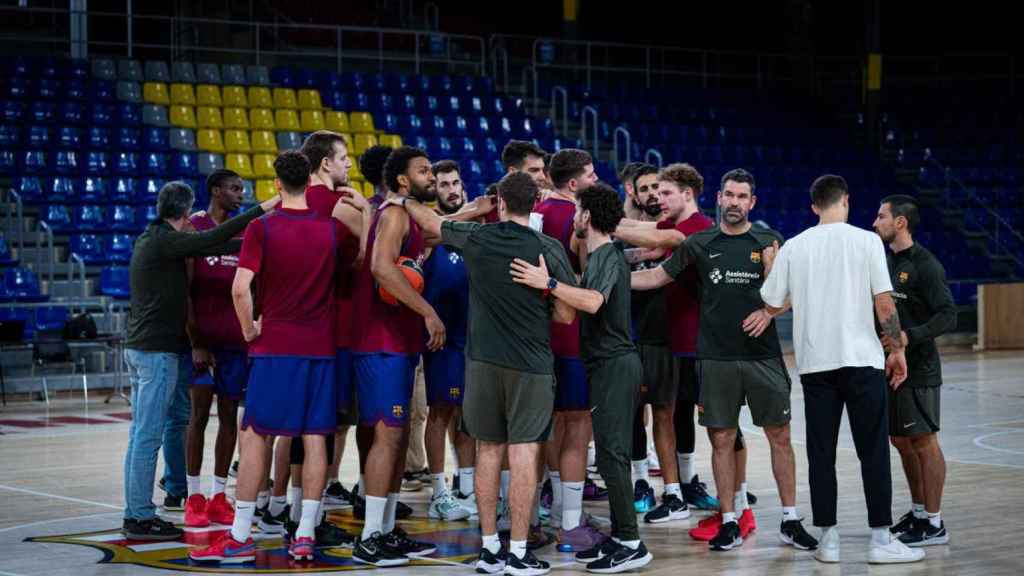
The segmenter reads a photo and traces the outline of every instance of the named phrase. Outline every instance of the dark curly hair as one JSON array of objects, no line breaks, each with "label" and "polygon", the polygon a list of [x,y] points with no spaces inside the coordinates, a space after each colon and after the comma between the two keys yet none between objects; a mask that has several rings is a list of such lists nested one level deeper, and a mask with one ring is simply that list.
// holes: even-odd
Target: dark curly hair
[{"label": "dark curly hair", "polygon": [[616,229],[619,223],[624,217],[623,204],[615,190],[603,182],[599,182],[579,193],[578,198],[580,209],[590,213],[590,224],[596,230],[604,234],[612,234]]},{"label": "dark curly hair", "polygon": [[393,149],[388,146],[378,145],[374,145],[364,151],[359,160],[359,168],[366,180],[376,187],[381,187],[383,180],[383,169],[386,161]]},{"label": "dark curly hair", "polygon": [[297,150],[285,150],[278,155],[274,162],[274,169],[283,189],[288,193],[294,195],[300,194],[304,191],[309,179],[310,169],[310,163],[307,157]]},{"label": "dark curly hair", "polygon": [[427,153],[422,149],[410,146],[401,146],[391,151],[384,165],[384,179],[389,189],[393,192],[397,192],[399,188],[398,176],[406,174],[413,159],[421,157],[428,158]]}]

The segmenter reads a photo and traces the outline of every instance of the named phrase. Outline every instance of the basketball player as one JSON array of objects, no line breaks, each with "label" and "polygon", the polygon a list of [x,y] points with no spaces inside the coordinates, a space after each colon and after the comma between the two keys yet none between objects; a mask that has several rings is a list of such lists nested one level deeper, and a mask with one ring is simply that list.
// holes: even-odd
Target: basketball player
[{"label": "basketball player", "polygon": [[[289,555],[296,560],[312,560],[314,553],[314,534],[327,466],[324,435],[333,434],[336,424],[332,301],[337,251],[358,245],[358,240],[340,220],[321,219],[308,207],[305,196],[310,170],[308,159],[298,151],[284,151],[275,161],[276,183],[282,196],[281,209],[247,227],[232,293],[243,335],[250,344],[251,371],[242,434],[242,452],[238,481],[235,519],[231,531],[206,548],[190,551],[190,558],[197,561],[246,562],[255,559],[255,544],[250,536],[255,496],[265,468],[264,449],[269,434],[301,438],[307,457],[304,464],[302,515],[294,539],[290,540]],[[258,283],[261,316],[254,318],[252,288],[254,278]],[[353,201],[345,198],[339,204]]]},{"label": "basketball player", "polygon": [[[655,446],[661,465],[665,488],[661,505],[645,515],[645,523],[659,523],[684,519],[690,515],[687,503],[702,509],[716,509],[719,503],[708,495],[693,470],[694,431],[693,410],[698,398],[698,379],[695,359],[700,308],[698,300],[695,273],[688,270],[679,280],[668,285],[665,295],[667,302],[671,347],[676,366],[677,384],[657,394],[653,406]],[[704,179],[695,168],[688,164],[671,164],[660,171],[658,178],[658,191],[662,213],[658,222],[623,220],[615,233],[616,237],[632,245],[658,251],[665,257],[688,236],[712,226],[713,222],[700,212],[697,200],[703,188]],[[677,421],[683,437],[677,438]],[[687,482],[681,485],[680,474]],[[668,464],[677,460],[677,467]]]},{"label": "basketball player", "polygon": [[[695,267],[701,305],[700,326],[697,354],[701,376],[700,423],[707,428],[713,449],[712,460],[715,480],[720,496],[735,491],[734,499],[720,498],[721,512],[701,528],[714,534],[709,543],[711,551],[726,551],[742,544],[744,538],[737,515],[750,512],[744,506],[745,491],[736,484],[735,442],[740,408],[747,401],[755,425],[763,427],[771,447],[772,465],[783,506],[780,540],[802,550],[813,550],[818,544],[803,528],[796,507],[796,480],[795,459],[790,441],[790,384],[772,317],[764,312],[759,290],[770,269],[766,264],[783,237],[771,230],[750,224],[749,215],[756,203],[754,176],[741,168],[724,174],[718,196],[718,205],[723,216],[720,225],[689,236],[674,252],[670,259],[657,268],[634,274],[634,289],[646,289],[667,285],[689,267]],[[761,257],[767,250],[769,258]]]},{"label": "basketball player", "polygon": [[576,554],[576,561],[586,564],[588,572],[615,573],[641,568],[654,559],[640,539],[633,505],[629,458],[629,444],[642,374],[641,360],[630,337],[630,271],[621,250],[612,243],[610,236],[624,215],[617,192],[605,184],[597,183],[579,193],[573,224],[575,235],[588,256],[580,288],[565,286],[549,276],[543,258],[536,266],[518,258],[512,264],[512,274],[516,281],[536,289],[546,289],[555,298],[582,312],[580,323],[580,353],[585,363],[590,395],[589,400],[594,429],[598,468],[608,487],[613,539],[597,541],[592,548]]},{"label": "basketball player", "polygon": [[[224,493],[237,435],[237,411],[247,378],[246,344],[231,306],[231,285],[237,266],[237,254],[195,258],[191,261],[192,267],[188,332],[192,346],[193,370],[190,386],[192,409],[187,436],[187,467],[186,476],[188,495],[185,510],[185,524],[189,527],[203,527],[212,523],[232,525],[234,512]],[[189,220],[196,231],[209,230],[223,223],[241,206],[243,187],[241,177],[229,170],[216,170],[206,178],[210,201],[206,211],[193,214]],[[201,471],[205,433],[214,393],[217,397],[219,426],[217,432],[211,497],[208,501],[201,491]]]},{"label": "basketball player", "polygon": [[[760,289],[766,313],[774,316],[783,310],[788,298],[792,305],[795,354],[804,394],[810,486],[814,525],[823,528],[815,558],[824,563],[840,562],[840,542],[836,522],[836,446],[844,407],[849,416],[850,428],[860,461],[871,536],[867,559],[871,563],[912,563],[924,558],[924,550],[909,548],[890,534],[892,489],[888,439],[886,373],[894,390],[906,379],[906,362],[900,320],[891,294],[892,290],[883,244],[877,235],[848,225],[849,193],[845,179],[828,174],[815,180],[810,189],[813,212],[819,216],[819,224],[789,240],[777,254],[772,271]],[[891,350],[886,357],[875,331],[875,315]]]},{"label": "basketball player", "polygon": [[510,140],[501,151],[501,160],[507,174],[518,172],[524,172],[531,177],[540,189],[544,189],[547,183],[544,172],[545,164],[545,151],[532,142],[520,140]]},{"label": "basketball player", "polygon": [[888,246],[887,257],[894,298],[903,329],[901,338],[907,351],[908,379],[900,388],[889,392],[890,438],[899,452],[912,496],[912,508],[891,530],[904,543],[912,547],[946,544],[949,538],[940,513],[941,498],[945,479],[945,460],[937,437],[940,419],[941,362],[934,339],[956,327],[956,308],[945,280],[945,271],[936,257],[914,240],[913,233],[920,221],[919,209],[914,198],[903,195],[895,195],[884,198],[874,223],[874,229]]}]

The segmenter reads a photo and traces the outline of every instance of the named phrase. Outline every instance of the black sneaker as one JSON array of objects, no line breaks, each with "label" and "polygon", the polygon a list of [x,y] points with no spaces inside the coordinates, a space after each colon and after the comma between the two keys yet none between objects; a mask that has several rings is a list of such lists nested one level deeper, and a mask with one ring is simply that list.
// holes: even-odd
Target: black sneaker
[{"label": "black sneaker", "polygon": [[948,544],[949,540],[949,535],[942,521],[939,527],[935,527],[926,519],[919,519],[910,531],[904,533],[898,538],[902,543],[910,547],[922,547]]},{"label": "black sneaker", "polygon": [[[364,496],[355,495],[353,501],[353,516],[357,519],[361,520],[365,520],[365,514],[366,504]],[[397,516],[397,508],[396,510],[396,518]]]},{"label": "black sneaker", "polygon": [[681,483],[680,487],[682,492],[684,501],[690,506],[702,510],[712,510],[716,511],[720,508],[719,501],[708,493],[706,484],[700,481],[697,474],[686,483]]},{"label": "black sneaker", "polygon": [[176,540],[184,536],[184,531],[176,527],[171,523],[164,520],[158,517],[142,521],[130,519],[124,520],[121,532],[128,540],[147,541],[163,541]]},{"label": "black sneaker", "polygon": [[396,519],[401,520],[405,519],[409,517],[413,514],[413,509],[409,506],[400,501],[396,502]]},{"label": "black sneaker", "polygon": [[779,536],[781,541],[800,550],[815,550],[818,545],[818,541],[806,532],[802,524],[801,520],[788,520],[781,523]]},{"label": "black sneaker", "polygon": [[283,541],[286,546],[289,545],[294,538],[298,527],[298,523],[293,521],[290,518],[285,520],[283,527],[284,531],[282,535],[283,537]]},{"label": "black sneaker", "polygon": [[278,534],[282,535],[286,534],[286,530],[285,525],[288,523],[290,514],[290,505],[286,505],[278,515],[274,516],[267,511],[260,519],[257,525],[260,530],[267,533]]},{"label": "black sneaker", "polygon": [[409,564],[409,559],[403,555],[397,555],[390,551],[384,544],[384,536],[376,531],[370,538],[358,540],[353,549],[352,555],[352,559],[359,563],[380,567],[389,567]]},{"label": "black sneaker", "polygon": [[898,537],[903,534],[909,532],[914,526],[916,518],[912,510],[904,514],[900,519],[898,523],[890,528],[890,532],[894,535]]},{"label": "black sneaker", "polygon": [[507,553],[500,549],[497,554],[491,553],[487,548],[481,548],[481,552],[475,565],[475,571],[480,574],[498,574],[503,572],[506,566],[507,559]]},{"label": "black sneaker", "polygon": [[579,552],[574,556],[574,560],[578,563],[587,564],[594,562],[614,553],[621,545],[613,540],[612,538],[608,538],[602,543],[587,550]]},{"label": "black sneaker", "polygon": [[643,520],[647,523],[661,523],[689,518],[690,512],[686,503],[674,494],[665,493],[662,498],[662,503],[656,508],[645,515]]},{"label": "black sneaker", "polygon": [[523,558],[521,559],[510,553],[507,556],[506,564],[504,574],[508,574],[514,576],[538,576],[546,574],[550,572],[550,565],[547,561],[538,560],[528,549]]},{"label": "black sneaker", "polygon": [[743,540],[740,534],[738,523],[734,521],[733,522],[723,523],[715,537],[709,543],[710,549],[714,551],[726,551],[742,545]]},{"label": "black sneaker", "polygon": [[269,515],[269,501],[262,507],[257,507],[254,512],[254,520],[261,518],[265,515]]},{"label": "black sneaker", "polygon": [[758,498],[753,493],[747,492],[746,494],[748,506],[752,507],[757,504]]},{"label": "black sneaker", "polygon": [[653,558],[642,541],[635,550],[619,543],[616,550],[612,553],[590,563],[586,567],[588,572],[609,574],[623,572],[642,568],[651,562]]},{"label": "black sneaker", "polygon": [[164,511],[184,511],[184,505],[185,497],[168,494],[165,498],[163,504]]},{"label": "black sneaker", "polygon": [[343,529],[328,522],[325,517],[315,529],[315,540],[317,548],[324,548],[339,547],[353,549],[356,538]]},{"label": "black sneaker", "polygon": [[384,536],[383,541],[383,546],[393,553],[402,555],[409,558],[416,558],[430,555],[436,552],[436,546],[430,543],[412,540],[402,528],[396,525],[392,532]]},{"label": "black sneaker", "polygon": [[324,504],[329,505],[351,505],[352,496],[351,492],[344,487],[339,481],[332,481],[325,491]]}]

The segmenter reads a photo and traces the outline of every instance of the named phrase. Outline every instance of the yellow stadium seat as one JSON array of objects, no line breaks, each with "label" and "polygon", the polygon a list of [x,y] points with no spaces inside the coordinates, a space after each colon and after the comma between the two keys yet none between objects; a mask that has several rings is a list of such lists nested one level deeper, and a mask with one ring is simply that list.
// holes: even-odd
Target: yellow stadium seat
[{"label": "yellow stadium seat", "polygon": [[260,86],[251,86],[248,90],[248,99],[250,107],[257,108],[272,108],[274,107],[272,95],[269,88]]},{"label": "yellow stadium seat", "polygon": [[365,197],[370,198],[374,196],[376,191],[374,185],[368,181],[364,181],[363,184],[363,192]]},{"label": "yellow stadium seat", "polygon": [[199,128],[211,128],[222,129],[224,126],[220,108],[208,107],[197,107],[197,124]]},{"label": "yellow stadium seat", "polygon": [[218,153],[223,153],[225,149],[221,131],[212,129],[204,129],[197,132],[197,146],[200,150]]},{"label": "yellow stadium seat", "polygon": [[170,123],[176,127],[195,129],[197,125],[194,109],[190,106],[172,106],[170,109]]},{"label": "yellow stadium seat", "polygon": [[261,179],[256,181],[255,194],[256,201],[262,202],[271,198],[277,195],[277,191],[273,179]]},{"label": "yellow stadium seat", "polygon": [[249,110],[250,120],[250,125],[252,129],[271,130],[275,130],[276,128],[273,114],[271,110],[263,108],[253,108]]},{"label": "yellow stadium seat", "polygon": [[194,106],[196,105],[196,96],[193,90],[193,86],[190,84],[175,83],[170,85],[170,104]]},{"label": "yellow stadium seat", "polygon": [[275,136],[273,132],[266,130],[256,130],[251,133],[251,144],[253,152],[276,153],[278,149]]},{"label": "yellow stadium seat", "polygon": [[254,173],[257,178],[274,178],[276,174],[274,167],[275,154],[255,154],[252,159],[253,161],[253,169]]},{"label": "yellow stadium seat", "polygon": [[399,135],[386,134],[379,136],[379,144],[385,146],[393,148],[397,148],[402,146],[402,140]]},{"label": "yellow stadium seat", "polygon": [[[342,138],[345,142],[346,147],[350,152],[353,148],[353,142],[351,134],[347,133],[341,133]],[[354,157],[352,157],[353,162],[356,162],[357,159]]]},{"label": "yellow stadium seat", "polygon": [[245,109],[236,107],[223,108],[223,118],[225,127],[228,128],[242,129],[244,130],[249,128],[249,120]]},{"label": "yellow stadium seat", "polygon": [[298,107],[295,91],[289,88],[282,88],[278,87],[273,89],[273,100],[275,108],[280,108],[295,109]]},{"label": "yellow stadium seat", "polygon": [[323,116],[321,110],[301,110],[301,130],[304,132],[313,132],[319,130],[323,130],[325,126]]},{"label": "yellow stadium seat", "polygon": [[319,91],[312,89],[302,89],[298,91],[298,107],[301,109],[316,110],[320,110],[323,108]]},{"label": "yellow stadium seat", "polygon": [[222,89],[222,98],[224,106],[233,107],[237,107],[248,108],[248,101],[244,87],[240,86],[224,86]]},{"label": "yellow stadium seat", "polygon": [[165,83],[155,82],[145,82],[143,89],[143,98],[146,103],[165,105],[169,105],[170,103],[167,86]]},{"label": "yellow stadium seat", "polygon": [[355,137],[353,152],[356,155],[360,155],[369,148],[377,144],[377,139],[375,135],[371,134],[356,134]]},{"label": "yellow stadium seat", "polygon": [[199,106],[205,106],[222,107],[222,102],[220,88],[219,86],[207,84],[197,85],[196,92],[197,101]]},{"label": "yellow stadium seat", "polygon": [[361,172],[356,162],[352,162],[349,172],[348,171],[349,180],[362,180],[365,178]]},{"label": "yellow stadium seat", "polygon": [[226,130],[224,134],[224,144],[226,152],[236,152],[249,153],[252,151],[249,139],[248,132],[244,130]]},{"label": "yellow stadium seat", "polygon": [[277,130],[290,131],[300,131],[301,129],[298,116],[295,110],[287,109],[277,109],[275,112],[275,123]]},{"label": "yellow stadium seat", "polygon": [[252,179],[254,176],[250,156],[247,154],[235,153],[237,154],[227,154],[225,158],[225,168],[234,171],[243,179]]},{"label": "yellow stadium seat", "polygon": [[349,122],[352,131],[358,133],[371,133],[375,132],[375,129],[372,114],[365,112],[352,112],[349,116]]},{"label": "yellow stadium seat", "polygon": [[339,133],[345,133],[350,131],[348,117],[345,112],[329,110],[325,112],[325,126],[327,130]]}]

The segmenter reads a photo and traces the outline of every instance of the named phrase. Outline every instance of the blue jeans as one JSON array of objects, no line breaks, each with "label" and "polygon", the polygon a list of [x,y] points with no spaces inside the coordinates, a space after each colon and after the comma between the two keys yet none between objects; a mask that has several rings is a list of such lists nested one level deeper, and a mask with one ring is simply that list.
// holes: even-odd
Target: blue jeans
[{"label": "blue jeans", "polygon": [[169,494],[182,495],[186,494],[184,442],[191,409],[188,386],[191,364],[190,355],[158,352],[148,352],[129,349],[124,352],[131,386],[132,418],[124,469],[125,519],[146,520],[154,518],[157,512],[152,501],[157,457],[162,444],[164,450],[165,472],[164,477],[165,487]]}]

